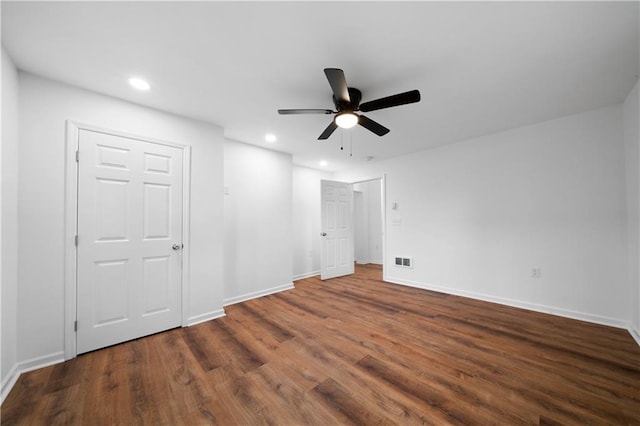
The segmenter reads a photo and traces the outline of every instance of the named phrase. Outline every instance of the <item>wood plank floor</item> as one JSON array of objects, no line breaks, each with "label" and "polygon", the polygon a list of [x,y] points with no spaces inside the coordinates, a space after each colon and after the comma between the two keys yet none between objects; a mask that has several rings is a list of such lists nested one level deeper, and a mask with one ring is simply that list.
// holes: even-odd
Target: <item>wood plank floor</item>
[{"label": "wood plank floor", "polygon": [[316,278],[297,281],[296,289],[227,307],[226,317],[184,329],[176,329],[80,356],[73,360],[22,375],[2,406],[2,425],[44,425],[67,424],[90,425],[177,425],[218,424],[222,425],[451,424],[479,425],[500,424],[640,424],[640,348],[626,331],[454,296],[383,283],[379,266],[358,266],[356,275],[322,282]]}]

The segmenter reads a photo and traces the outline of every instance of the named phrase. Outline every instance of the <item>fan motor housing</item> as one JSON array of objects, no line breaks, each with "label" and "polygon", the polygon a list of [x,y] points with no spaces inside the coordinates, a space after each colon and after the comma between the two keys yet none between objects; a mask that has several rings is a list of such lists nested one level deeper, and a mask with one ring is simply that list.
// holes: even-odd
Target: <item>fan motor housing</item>
[{"label": "fan motor housing", "polygon": [[346,111],[356,111],[359,105],[362,98],[362,94],[360,90],[355,88],[349,87],[348,90],[350,101],[349,103],[343,102],[339,102],[333,95],[333,101],[337,111],[339,112]]}]

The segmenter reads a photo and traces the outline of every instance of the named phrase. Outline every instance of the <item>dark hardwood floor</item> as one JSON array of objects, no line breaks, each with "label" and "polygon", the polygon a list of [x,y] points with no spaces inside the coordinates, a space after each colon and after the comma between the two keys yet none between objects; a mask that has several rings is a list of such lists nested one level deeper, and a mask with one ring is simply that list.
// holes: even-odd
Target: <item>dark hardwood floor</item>
[{"label": "dark hardwood floor", "polygon": [[206,424],[236,425],[443,424],[555,424],[640,424],[640,348],[626,331],[459,297],[383,283],[379,266],[359,266],[355,276],[324,281],[312,278],[296,282],[297,289],[226,307],[226,317],[188,328],[177,329],[80,356],[70,361],[22,375],[2,406],[1,424],[155,425]]}]

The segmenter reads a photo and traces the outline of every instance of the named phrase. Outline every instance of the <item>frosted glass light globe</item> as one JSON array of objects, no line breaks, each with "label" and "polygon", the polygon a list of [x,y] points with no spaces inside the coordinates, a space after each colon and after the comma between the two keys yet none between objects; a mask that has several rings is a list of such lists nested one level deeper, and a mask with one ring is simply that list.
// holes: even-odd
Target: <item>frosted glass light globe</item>
[{"label": "frosted glass light globe", "polygon": [[348,112],[339,114],[335,117],[335,121],[338,126],[346,129],[350,128],[354,126],[358,123],[358,116],[352,113]]}]

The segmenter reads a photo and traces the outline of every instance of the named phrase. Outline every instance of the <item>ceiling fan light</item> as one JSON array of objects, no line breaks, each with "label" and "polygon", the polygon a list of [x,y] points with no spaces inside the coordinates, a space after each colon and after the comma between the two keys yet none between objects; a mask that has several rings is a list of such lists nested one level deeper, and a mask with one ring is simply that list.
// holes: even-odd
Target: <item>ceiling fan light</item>
[{"label": "ceiling fan light", "polygon": [[338,114],[335,118],[335,123],[340,127],[346,129],[354,127],[358,122],[358,117],[356,114],[349,112]]}]

